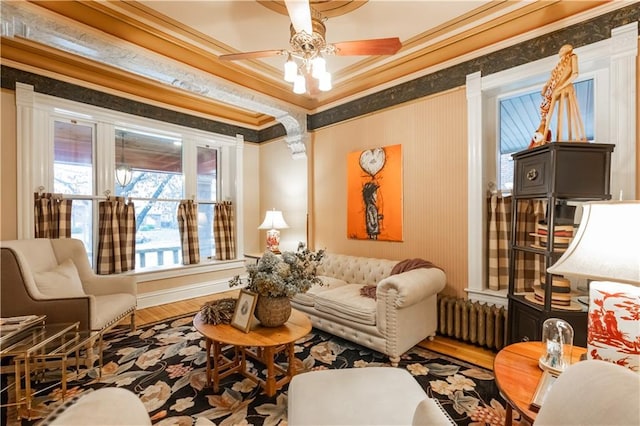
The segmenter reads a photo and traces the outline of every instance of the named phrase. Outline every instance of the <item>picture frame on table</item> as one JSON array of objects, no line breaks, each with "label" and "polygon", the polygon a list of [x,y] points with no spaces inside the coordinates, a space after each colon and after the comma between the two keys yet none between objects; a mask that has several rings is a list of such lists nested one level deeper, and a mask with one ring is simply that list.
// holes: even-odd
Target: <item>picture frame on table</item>
[{"label": "picture frame on table", "polygon": [[241,330],[246,333],[248,333],[251,326],[253,314],[256,306],[258,294],[245,290],[241,290],[237,302],[231,322],[232,326]]}]

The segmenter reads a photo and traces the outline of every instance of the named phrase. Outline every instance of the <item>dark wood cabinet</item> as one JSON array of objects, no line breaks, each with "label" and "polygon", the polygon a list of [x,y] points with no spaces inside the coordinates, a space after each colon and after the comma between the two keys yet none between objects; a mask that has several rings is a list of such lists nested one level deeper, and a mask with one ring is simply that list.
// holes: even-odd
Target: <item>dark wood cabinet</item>
[{"label": "dark wood cabinet", "polygon": [[[561,318],[570,323],[574,329],[574,345],[586,346],[587,318],[587,306],[569,308],[563,309],[552,303],[552,284],[538,287],[537,299],[532,297],[535,279],[525,283],[526,292],[516,292],[516,279],[522,276],[526,262],[539,262],[541,274],[538,278],[541,283],[554,283],[554,276],[545,271],[562,255],[565,247],[556,242],[556,228],[560,223],[559,213],[565,209],[568,202],[580,202],[610,199],[610,163],[614,145],[606,144],[563,142],[555,142],[513,154],[514,164],[514,184],[512,206],[512,219],[509,262],[508,318],[507,338],[509,343],[541,339],[542,323],[548,318]],[[547,235],[544,246],[534,243],[520,230],[519,221],[523,202],[527,200],[546,200],[546,210],[544,224]]]}]

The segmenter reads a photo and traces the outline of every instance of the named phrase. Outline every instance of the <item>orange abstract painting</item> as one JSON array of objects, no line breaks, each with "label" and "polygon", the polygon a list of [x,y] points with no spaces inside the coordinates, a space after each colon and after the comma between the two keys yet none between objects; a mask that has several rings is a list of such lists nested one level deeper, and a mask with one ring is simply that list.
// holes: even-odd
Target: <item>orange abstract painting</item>
[{"label": "orange abstract painting", "polygon": [[347,160],[348,201],[347,206],[347,235],[349,239],[364,239],[388,241],[402,241],[403,212],[402,207],[402,146],[400,144],[349,153]]}]

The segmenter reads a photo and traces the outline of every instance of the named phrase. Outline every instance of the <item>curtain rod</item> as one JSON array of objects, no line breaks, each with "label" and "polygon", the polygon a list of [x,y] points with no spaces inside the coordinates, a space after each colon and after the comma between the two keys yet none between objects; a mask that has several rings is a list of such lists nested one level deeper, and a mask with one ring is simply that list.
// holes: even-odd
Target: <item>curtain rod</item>
[{"label": "curtain rod", "polygon": [[[181,202],[186,200],[190,200],[194,201],[198,203],[207,204],[215,204],[219,201],[200,201],[196,200],[193,194],[191,198],[185,199],[175,199],[165,198],[159,199],[140,197],[132,197],[117,195],[121,197],[125,198],[125,200],[138,201],[148,201],[171,202]],[[111,190],[106,190],[103,195],[90,195],[68,194],[57,194],[60,198],[64,199],[77,200],[108,200],[111,196]],[[41,194],[44,192],[44,187],[40,185],[38,193]]]}]

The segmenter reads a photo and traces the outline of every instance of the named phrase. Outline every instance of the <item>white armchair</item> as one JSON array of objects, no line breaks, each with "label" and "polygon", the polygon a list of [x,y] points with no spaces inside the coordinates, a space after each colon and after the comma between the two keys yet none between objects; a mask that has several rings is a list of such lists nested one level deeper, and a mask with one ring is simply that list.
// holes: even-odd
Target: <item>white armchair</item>
[{"label": "white armchair", "polygon": [[135,328],[135,316],[137,287],[135,277],[124,275],[98,276],[91,268],[84,245],[79,239],[27,239],[0,242],[1,258],[1,316],[46,315],[48,323],[79,322],[82,330],[103,331],[111,327],[127,316],[131,314],[131,327]]},{"label": "white armchair", "polygon": [[640,374],[629,369],[609,362],[595,360],[589,360],[576,363],[567,368],[556,380],[547,394],[534,423],[536,426],[575,425],[614,425],[618,426],[629,425],[640,425],[640,408],[638,404],[640,400]]},{"label": "white armchair", "polygon": [[309,425],[348,425],[352,426],[363,425],[411,425],[415,426],[430,425],[450,425],[455,424],[441,407],[437,401],[428,396],[413,376],[406,369],[390,367],[369,367],[322,370],[313,371],[295,375],[291,380],[288,390],[288,424],[292,426]]}]

